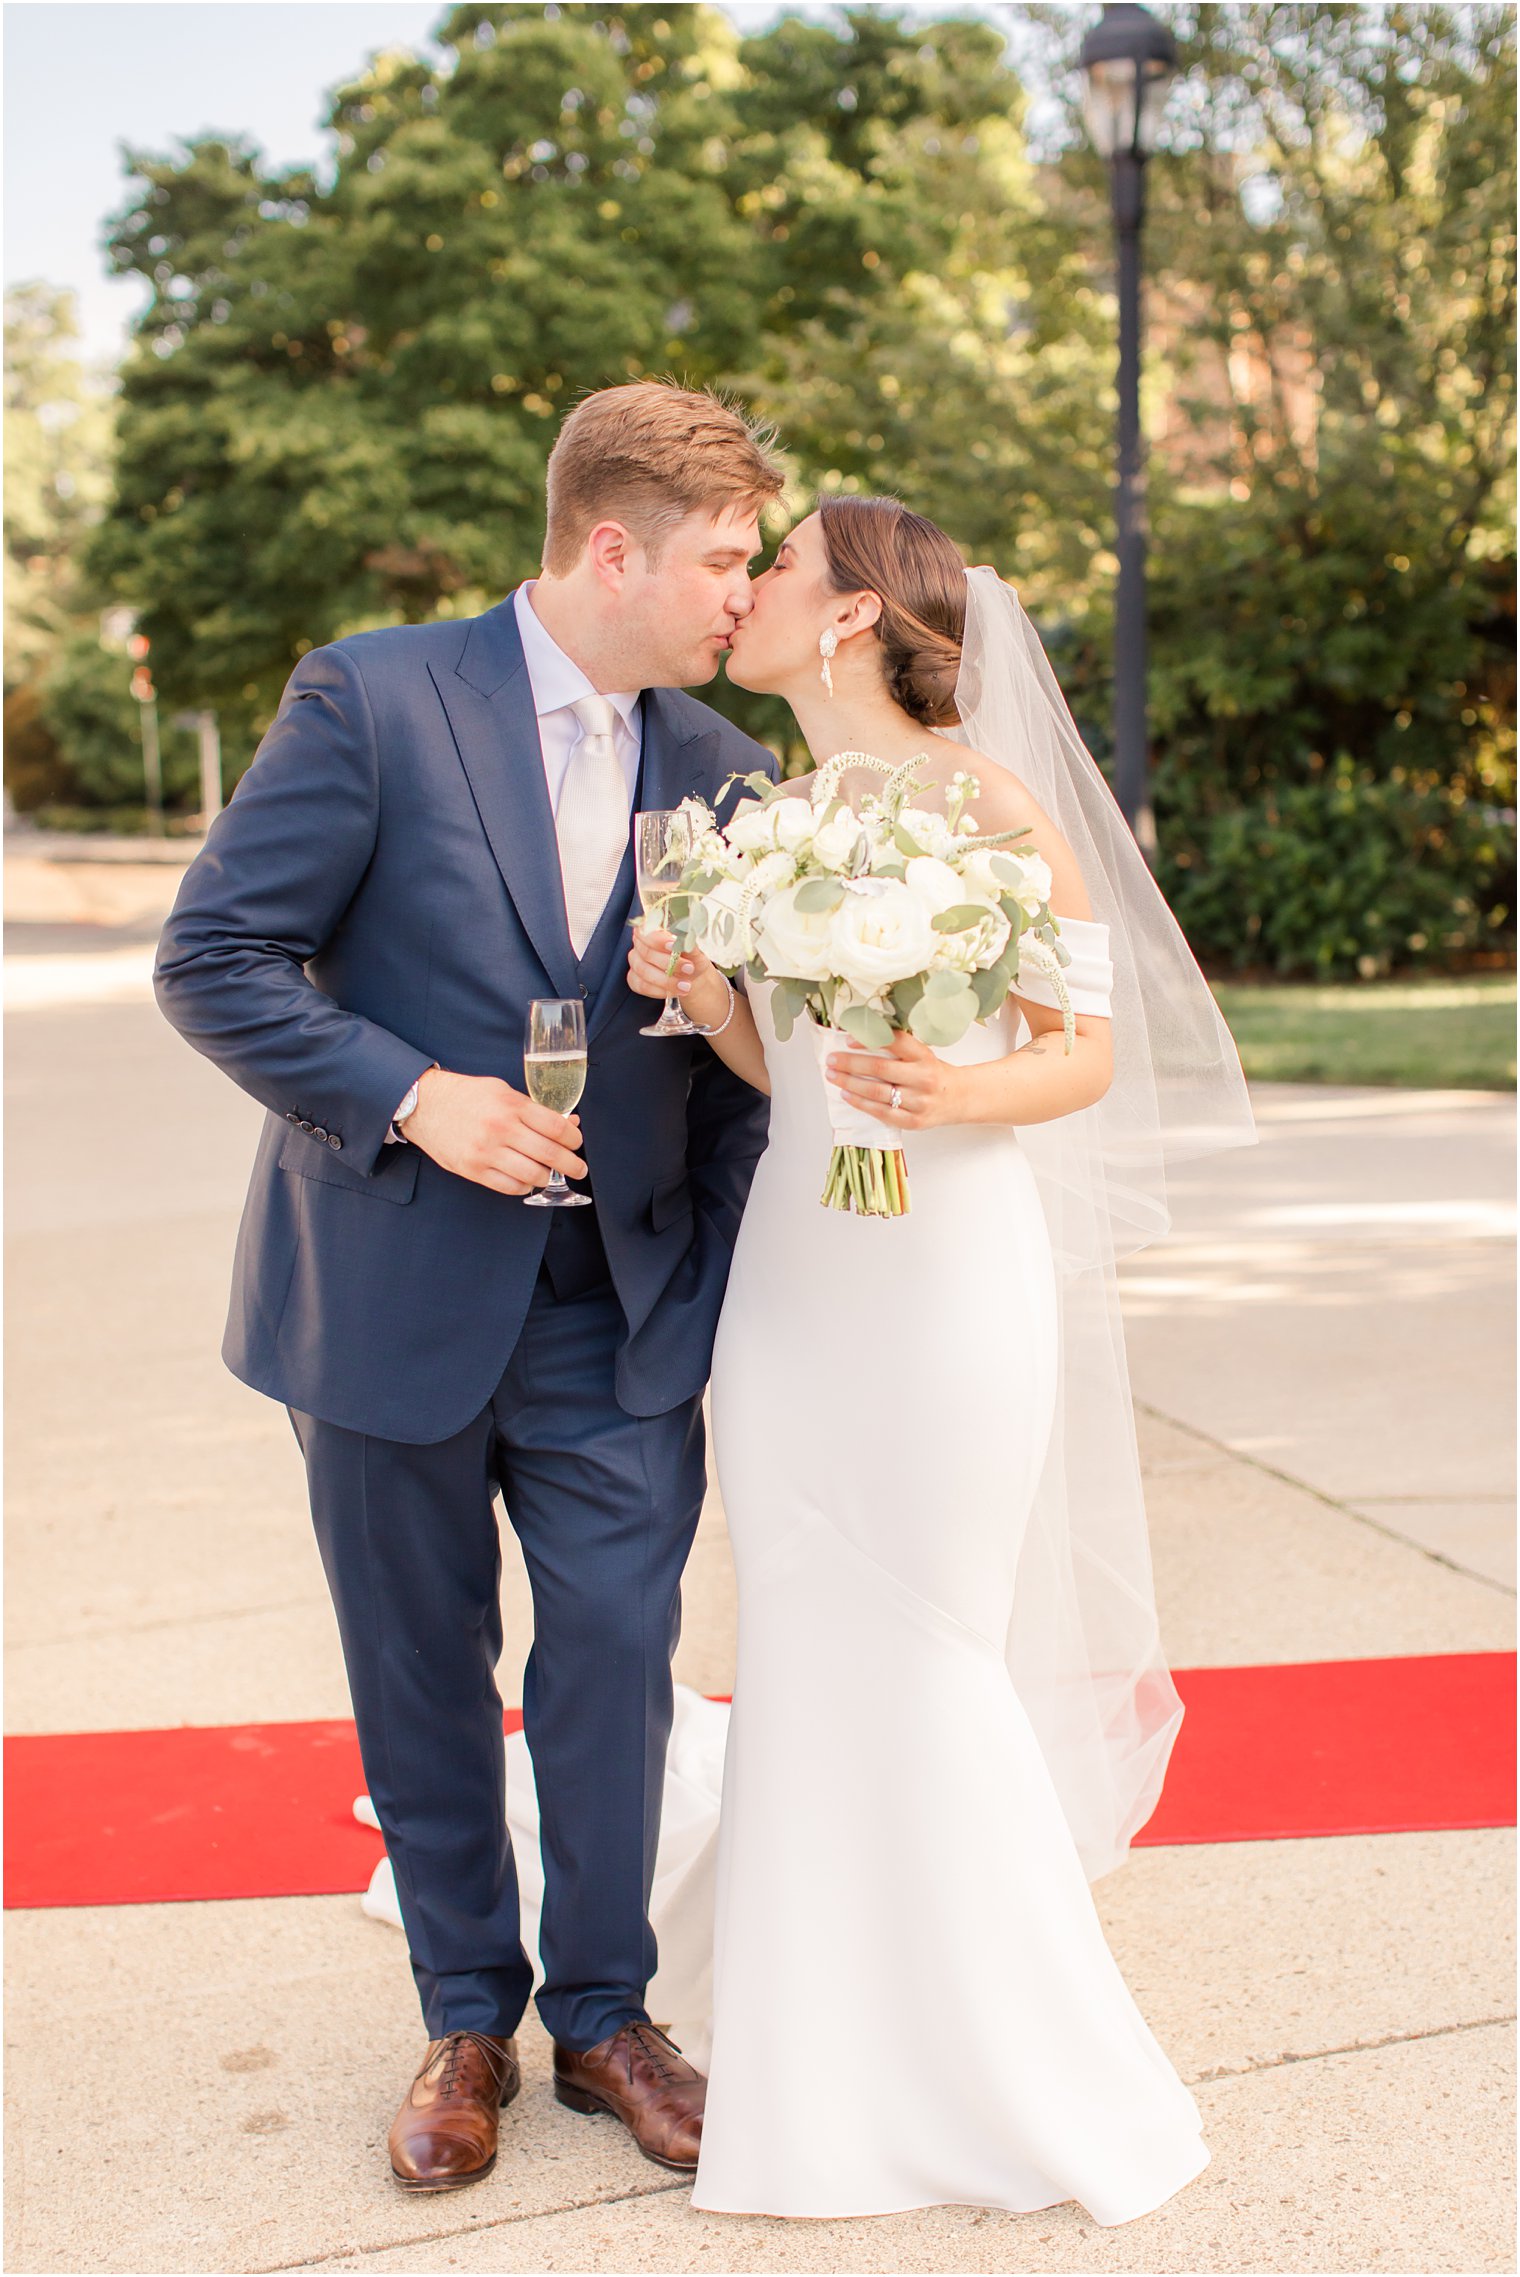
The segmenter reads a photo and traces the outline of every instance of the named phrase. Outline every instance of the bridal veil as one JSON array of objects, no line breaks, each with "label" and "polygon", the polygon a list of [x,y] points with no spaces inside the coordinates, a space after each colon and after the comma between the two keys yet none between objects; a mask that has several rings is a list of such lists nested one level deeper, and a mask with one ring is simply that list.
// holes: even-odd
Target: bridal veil
[{"label": "bridal veil", "polygon": [[1018,1137],[1037,1179],[1057,1266],[1061,1366],[1054,1425],[1020,1560],[1007,1652],[1010,1675],[1035,1728],[1090,1882],[1117,1867],[1155,1807],[1184,1711],[1161,1648],[1116,1266],[1169,1229],[1168,1175],[1173,1162],[1257,1139],[1238,1052],[1211,992],[1099,768],[1084,745],[1038,635],[1013,589],[985,565],[967,571],[967,622],[956,695],[961,725],[946,732],[1017,775],[1072,847],[1097,919],[1110,928],[1114,1072],[1108,1091],[1092,1107],[1021,1129]]}]

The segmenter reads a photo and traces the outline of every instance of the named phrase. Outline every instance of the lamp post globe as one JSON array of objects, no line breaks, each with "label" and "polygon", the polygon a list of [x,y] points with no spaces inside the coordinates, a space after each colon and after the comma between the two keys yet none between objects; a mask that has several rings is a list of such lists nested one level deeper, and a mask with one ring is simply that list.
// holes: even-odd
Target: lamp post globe
[{"label": "lamp post globe", "polygon": [[1139,405],[1141,314],[1140,236],[1144,215],[1145,166],[1156,147],[1161,117],[1178,67],[1177,49],[1169,31],[1143,5],[1104,5],[1100,20],[1086,35],[1080,53],[1084,115],[1094,147],[1108,165],[1116,241],[1119,333],[1115,515],[1118,568],[1114,654],[1115,795],[1148,861],[1155,866],[1155,829],[1149,794],[1146,699],[1145,555],[1146,551],[1145,471]]}]

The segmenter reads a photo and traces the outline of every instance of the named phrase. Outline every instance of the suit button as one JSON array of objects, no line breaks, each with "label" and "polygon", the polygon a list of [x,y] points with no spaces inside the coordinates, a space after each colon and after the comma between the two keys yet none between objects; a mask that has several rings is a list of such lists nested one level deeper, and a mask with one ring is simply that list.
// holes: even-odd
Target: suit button
[{"label": "suit button", "polygon": [[327,1140],[328,1147],[335,1152],[341,1150],[342,1144],[341,1138],[336,1134],[329,1134]]},{"label": "suit button", "polygon": [[300,1123],[300,1127],[302,1131],[308,1134],[313,1134],[315,1126],[310,1120],[303,1119]]},{"label": "suit button", "polygon": [[292,1110],[286,1112],[285,1119],[292,1124],[296,1124],[300,1121],[297,1112]]}]

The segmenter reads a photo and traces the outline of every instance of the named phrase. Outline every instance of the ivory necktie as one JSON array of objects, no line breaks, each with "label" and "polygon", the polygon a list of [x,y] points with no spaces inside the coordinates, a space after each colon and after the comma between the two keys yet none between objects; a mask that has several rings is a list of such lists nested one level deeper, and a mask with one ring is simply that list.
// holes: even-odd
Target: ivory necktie
[{"label": "ivory necktie", "polygon": [[581,731],[561,788],[556,824],[568,927],[577,958],[583,955],[598,924],[629,841],[630,818],[626,780],[615,742],[616,709],[606,697],[593,693],[570,705]]}]

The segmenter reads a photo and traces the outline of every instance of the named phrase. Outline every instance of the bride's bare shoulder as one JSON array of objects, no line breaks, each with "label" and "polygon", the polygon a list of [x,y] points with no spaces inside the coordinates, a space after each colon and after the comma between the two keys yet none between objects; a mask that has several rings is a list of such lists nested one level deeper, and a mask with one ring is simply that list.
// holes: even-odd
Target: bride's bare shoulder
[{"label": "bride's bare shoulder", "polygon": [[962,747],[958,763],[977,779],[979,792],[969,808],[982,831],[1027,831],[1023,846],[1040,853],[1052,872],[1051,907],[1056,914],[1082,918],[1091,917],[1091,905],[1074,853],[1051,817],[1014,773],[979,751]]}]

